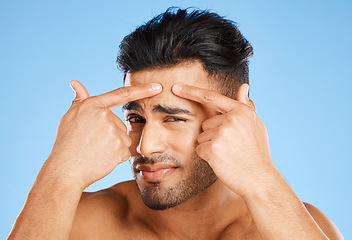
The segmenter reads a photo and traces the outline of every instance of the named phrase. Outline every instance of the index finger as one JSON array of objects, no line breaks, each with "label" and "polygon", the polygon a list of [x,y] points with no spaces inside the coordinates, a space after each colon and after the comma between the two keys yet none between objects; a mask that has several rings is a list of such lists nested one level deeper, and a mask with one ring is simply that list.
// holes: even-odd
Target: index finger
[{"label": "index finger", "polygon": [[222,113],[226,113],[232,111],[236,107],[238,103],[237,101],[227,97],[218,92],[210,90],[199,88],[194,86],[179,84],[175,84],[172,88],[173,93],[178,96],[184,98],[194,101],[198,102],[216,110],[217,111]]},{"label": "index finger", "polygon": [[162,87],[160,84],[156,83],[152,83],[150,84],[143,84],[135,86],[130,86],[122,87],[101,95],[96,96],[95,98],[99,101],[105,106],[110,108],[112,110],[125,104],[129,102],[144,98],[151,97],[158,94],[162,91]]}]

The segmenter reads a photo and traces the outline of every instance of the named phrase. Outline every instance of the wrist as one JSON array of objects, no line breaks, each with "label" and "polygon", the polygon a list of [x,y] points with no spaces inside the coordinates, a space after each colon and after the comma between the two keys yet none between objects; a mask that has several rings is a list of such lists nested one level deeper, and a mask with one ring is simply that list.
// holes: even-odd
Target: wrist
[{"label": "wrist", "polygon": [[247,188],[242,194],[241,196],[247,204],[251,202],[254,203],[270,201],[270,202],[276,199],[282,199],[284,195],[296,195],[292,189],[278,170],[269,174],[267,174],[258,179],[256,183],[253,183],[251,188]]},{"label": "wrist", "polygon": [[53,186],[63,190],[71,191],[76,191],[82,193],[86,186],[85,185],[77,172],[73,171],[72,167],[66,167],[65,160],[63,157],[55,156],[51,155],[45,162],[42,167],[37,177],[36,182],[42,182],[45,184]]},{"label": "wrist", "polygon": [[267,199],[272,199],[273,194],[276,196],[288,191],[292,192],[293,191],[279,171],[275,167],[269,171],[265,172],[265,173],[260,175],[256,175],[256,179],[246,186],[248,186],[239,195],[247,202],[253,200],[255,201]]}]

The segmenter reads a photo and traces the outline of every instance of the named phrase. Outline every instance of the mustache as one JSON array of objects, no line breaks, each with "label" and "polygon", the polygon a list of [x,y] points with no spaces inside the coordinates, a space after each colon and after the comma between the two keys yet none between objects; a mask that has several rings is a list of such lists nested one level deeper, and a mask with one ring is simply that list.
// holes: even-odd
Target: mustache
[{"label": "mustache", "polygon": [[150,165],[158,163],[163,163],[175,165],[180,166],[181,164],[181,163],[178,159],[173,156],[169,154],[161,153],[162,154],[156,153],[154,154],[152,154],[150,158],[140,155],[140,156],[135,157],[132,165],[134,168],[138,165],[145,164],[150,164]]}]

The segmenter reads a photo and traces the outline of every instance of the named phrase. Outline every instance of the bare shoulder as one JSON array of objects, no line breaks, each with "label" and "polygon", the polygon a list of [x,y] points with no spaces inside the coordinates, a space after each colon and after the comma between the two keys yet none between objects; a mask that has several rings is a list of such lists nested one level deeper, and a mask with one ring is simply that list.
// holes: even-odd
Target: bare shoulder
[{"label": "bare shoulder", "polygon": [[306,203],[304,203],[304,204],[306,208],[319,226],[328,237],[332,240],[337,240],[344,239],[342,235],[334,223],[320,210],[316,207],[310,204]]},{"label": "bare shoulder", "polygon": [[101,211],[106,211],[111,212],[118,211],[114,214],[122,213],[121,211],[126,208],[120,208],[125,206],[130,198],[136,194],[138,190],[135,181],[129,181],[125,182],[121,182],[109,188],[105,189],[95,192],[84,192],[79,203],[78,207],[78,211],[86,210],[90,210],[89,214],[93,213],[97,211],[101,213]]},{"label": "bare shoulder", "polygon": [[121,226],[128,215],[130,198],[134,197],[136,191],[138,191],[136,186],[135,181],[130,181],[126,182],[120,183],[106,189],[96,192],[84,192],[78,205],[72,228],[70,239],[89,239],[96,235],[108,239],[117,231],[116,226]]}]

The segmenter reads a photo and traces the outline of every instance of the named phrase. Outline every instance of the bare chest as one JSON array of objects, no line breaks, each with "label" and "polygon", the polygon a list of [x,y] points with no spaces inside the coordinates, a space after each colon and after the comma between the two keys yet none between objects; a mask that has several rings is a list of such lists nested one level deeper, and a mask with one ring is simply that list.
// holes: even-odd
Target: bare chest
[{"label": "bare chest", "polygon": [[178,233],[173,234],[175,235],[170,235],[166,234],[163,236],[152,234],[154,233],[148,234],[142,234],[129,232],[129,233],[122,235],[117,236],[111,239],[137,240],[184,240],[188,239],[193,240],[193,239],[198,240],[200,239],[205,240],[260,240],[262,239],[259,234],[255,233],[245,234],[231,233],[223,234],[219,236],[215,236],[201,237],[194,235],[191,234],[186,236],[186,235]]},{"label": "bare chest", "polygon": [[[258,240],[262,239],[259,233],[255,227],[252,228],[242,229],[235,227],[230,227],[225,229],[221,232],[217,233],[207,233],[202,234],[198,229],[193,232],[183,232],[182,228],[178,231],[172,232],[165,232],[161,230],[156,232],[144,227],[135,227],[126,228],[115,233],[109,238],[103,238],[106,239],[140,240],[180,240],[193,239],[200,240],[198,239],[207,240]],[[100,237],[96,239],[101,239]]]}]

